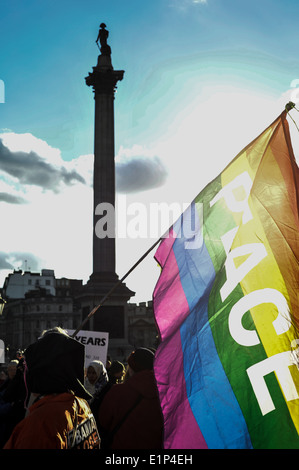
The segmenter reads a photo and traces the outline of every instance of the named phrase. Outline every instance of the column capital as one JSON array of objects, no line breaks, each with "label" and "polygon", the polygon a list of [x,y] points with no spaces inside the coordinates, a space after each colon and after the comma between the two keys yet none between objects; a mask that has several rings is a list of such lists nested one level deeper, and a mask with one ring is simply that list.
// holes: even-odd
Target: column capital
[{"label": "column capital", "polygon": [[98,67],[93,67],[93,72],[89,73],[88,77],[85,78],[87,86],[92,86],[95,93],[106,94],[114,95],[114,93],[117,87],[117,82],[123,80],[124,70],[114,70],[109,67],[100,67],[96,66]]}]

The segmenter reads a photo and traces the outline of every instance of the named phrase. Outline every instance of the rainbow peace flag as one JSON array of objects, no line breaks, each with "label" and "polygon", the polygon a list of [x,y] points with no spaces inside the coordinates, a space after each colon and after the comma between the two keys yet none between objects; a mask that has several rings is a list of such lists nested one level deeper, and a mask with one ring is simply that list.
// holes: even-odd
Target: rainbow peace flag
[{"label": "rainbow peace flag", "polygon": [[286,112],[283,112],[265,131],[236,156],[219,176],[206,186],[170,230],[157,249],[155,256],[162,270],[153,295],[155,317],[161,338],[154,366],[164,419],[164,448],[169,449],[224,449],[251,448],[268,449],[299,448],[299,249],[299,222],[298,217],[299,175],[291,144]]}]

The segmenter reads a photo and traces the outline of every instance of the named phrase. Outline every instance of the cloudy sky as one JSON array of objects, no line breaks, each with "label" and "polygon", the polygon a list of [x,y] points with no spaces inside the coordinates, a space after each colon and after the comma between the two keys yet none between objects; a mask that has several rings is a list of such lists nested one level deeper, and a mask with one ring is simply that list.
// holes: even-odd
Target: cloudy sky
[{"label": "cloudy sky", "polygon": [[[85,85],[85,78],[96,64],[99,51],[95,42],[101,21],[107,25],[114,69],[125,70],[124,79],[119,83],[115,101],[115,150],[116,156],[117,208],[121,206],[121,218],[117,218],[117,224],[121,225],[117,242],[117,272],[120,278],[169,226],[165,213],[158,234],[149,209],[155,204],[165,203],[182,207],[193,199],[205,185],[217,175],[235,155],[276,118],[290,99],[299,105],[299,79],[298,30],[299,4],[297,0],[160,0],[143,1],[137,0],[13,0],[1,0],[0,99],[0,286],[11,269],[54,269],[56,276],[88,280],[92,267],[92,190],[94,101],[92,90]],[[159,270],[153,258],[154,250],[127,280],[127,285],[137,294],[132,300],[136,302],[150,300]],[[290,120],[294,150],[298,160],[298,131]],[[298,115],[294,110],[291,116],[299,122]]]}]

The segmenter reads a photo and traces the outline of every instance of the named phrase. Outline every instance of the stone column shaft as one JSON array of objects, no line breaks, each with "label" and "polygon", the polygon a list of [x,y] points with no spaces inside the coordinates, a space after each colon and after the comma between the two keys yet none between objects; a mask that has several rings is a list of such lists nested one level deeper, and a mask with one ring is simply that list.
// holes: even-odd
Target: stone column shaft
[{"label": "stone column shaft", "polygon": [[[86,79],[86,84],[93,87],[95,95],[95,123],[94,146],[94,204],[93,227],[93,278],[112,280],[117,276],[115,272],[115,233],[113,237],[98,238],[95,230],[97,222],[106,214],[99,215],[95,213],[98,205],[102,203],[106,203],[111,204],[115,209],[115,170],[114,127],[114,95],[117,82],[123,78],[124,71],[115,71],[112,66],[110,56],[104,55],[100,55],[96,66]],[[113,217],[113,221],[109,220],[110,226],[115,231],[115,217]]]},{"label": "stone column shaft", "polygon": [[[101,203],[107,203],[115,207],[115,191],[114,132],[114,97],[110,94],[103,94],[95,92],[95,125],[94,148],[94,220],[93,243],[93,273],[115,273],[115,238],[98,238],[95,232],[95,227],[97,222],[101,216],[95,214],[96,207]],[[115,227],[115,220],[113,224]]]}]

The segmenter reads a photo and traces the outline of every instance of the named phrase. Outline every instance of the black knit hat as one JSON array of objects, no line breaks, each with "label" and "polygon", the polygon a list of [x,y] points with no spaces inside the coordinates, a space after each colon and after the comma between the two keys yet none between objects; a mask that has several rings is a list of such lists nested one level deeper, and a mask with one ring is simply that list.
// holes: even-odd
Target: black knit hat
[{"label": "black knit hat", "polygon": [[26,369],[26,380],[28,388],[30,392],[42,394],[61,393],[69,391],[74,392],[76,396],[89,400],[91,396],[83,386],[84,380],[84,370],[85,350],[84,345],[66,334],[54,331],[47,333],[27,348],[25,352]]},{"label": "black knit hat", "polygon": [[137,348],[136,350],[132,352],[128,359],[128,363],[131,368],[132,368],[134,372],[138,372],[144,370],[152,370],[153,368],[154,354],[150,349],[144,348]]}]

